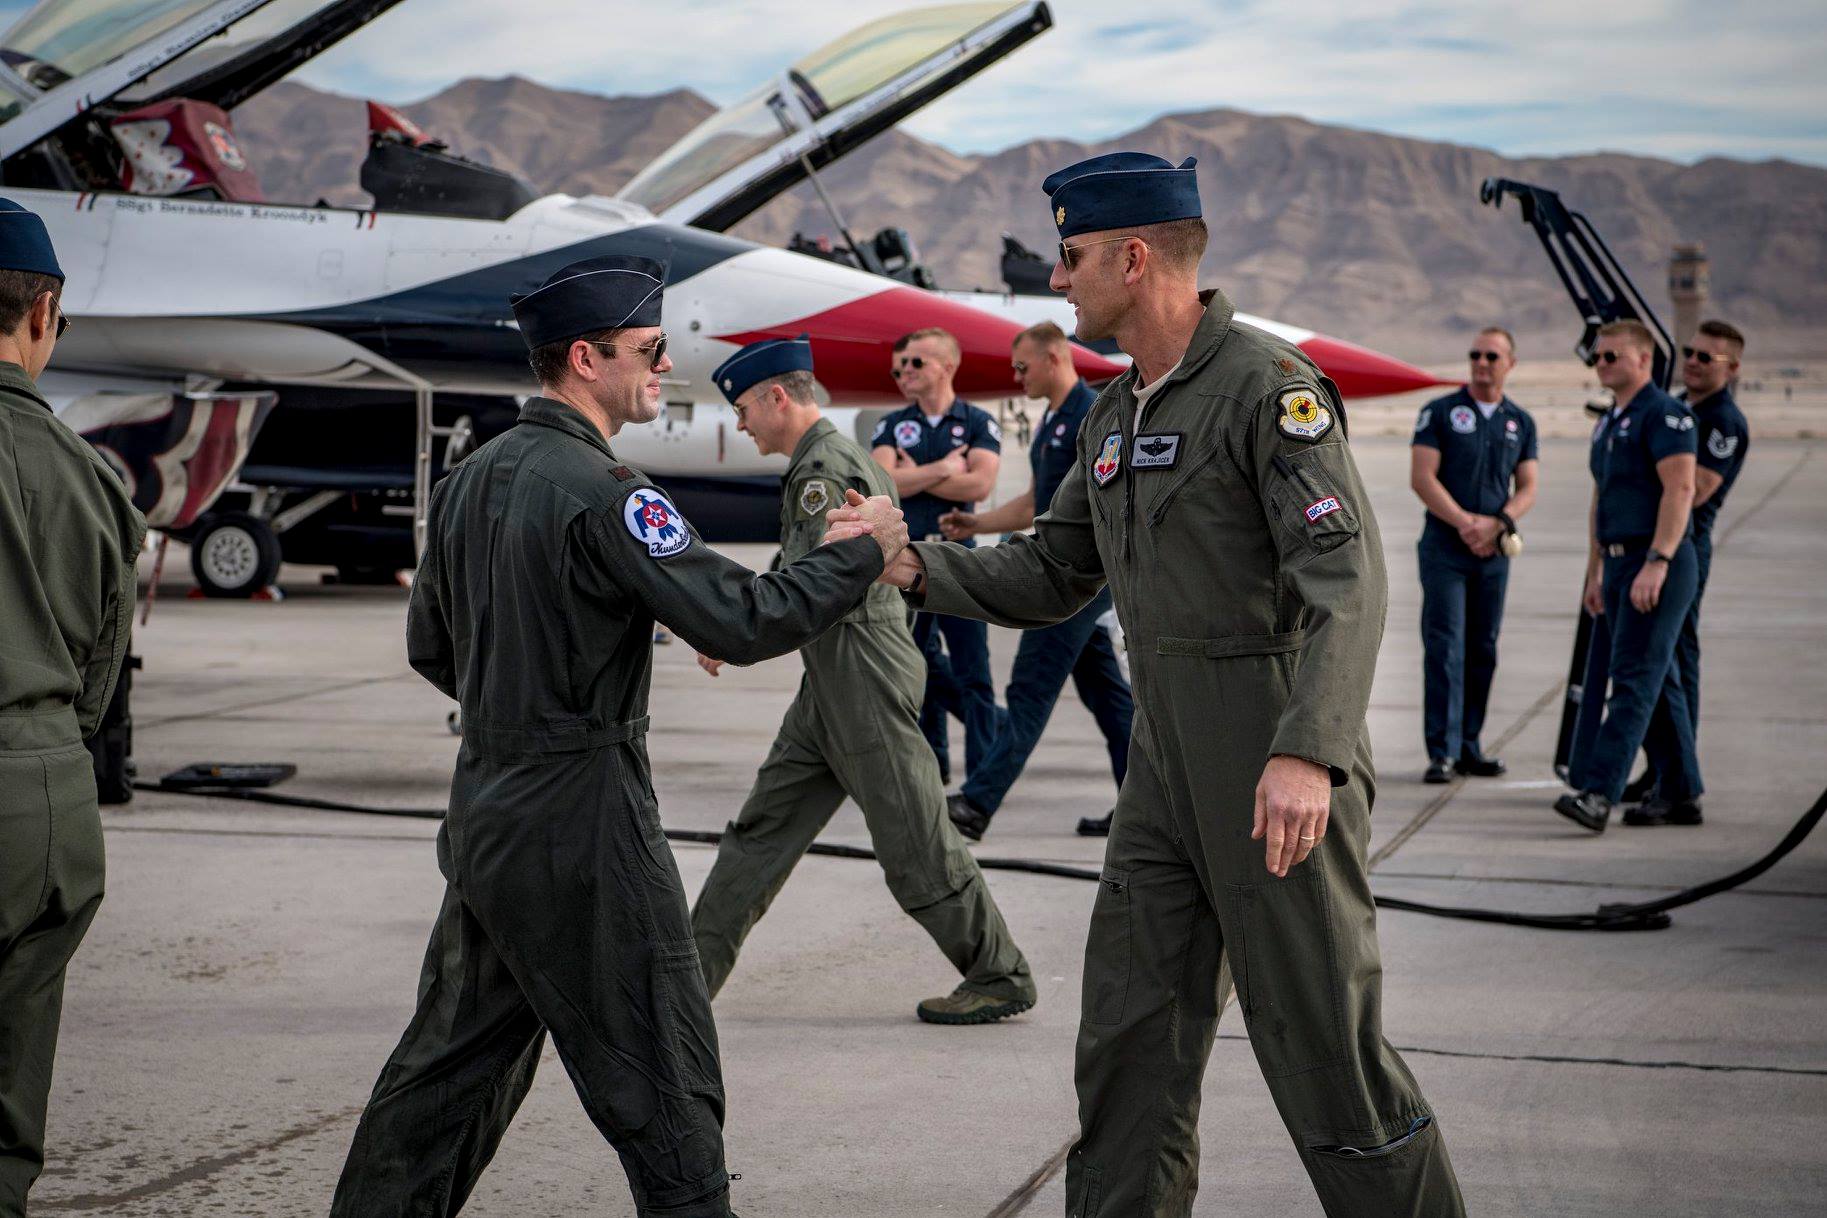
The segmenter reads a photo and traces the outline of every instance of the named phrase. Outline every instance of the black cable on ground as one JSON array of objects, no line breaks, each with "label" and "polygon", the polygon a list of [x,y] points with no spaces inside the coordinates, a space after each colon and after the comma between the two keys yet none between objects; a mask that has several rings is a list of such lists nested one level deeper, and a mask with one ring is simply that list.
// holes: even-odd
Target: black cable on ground
[{"label": "black cable on ground", "polygon": [[[1817,799],[1771,851],[1749,865],[1726,876],[1648,902],[1604,905],[1591,912],[1555,915],[1436,905],[1379,895],[1373,899],[1382,908],[1448,918],[1551,930],[1625,931],[1658,930],[1673,925],[1668,911],[1696,902],[1756,879],[1797,848],[1827,813],[1827,789]],[[444,819],[444,809],[392,808],[254,791],[171,788],[152,783],[135,782],[135,790],[166,794],[182,794],[305,809],[426,819]],[[1100,870],[1019,858],[978,857],[979,868],[1096,881],[1101,878]],[[876,860],[875,852],[865,848],[814,841],[806,853],[847,859]],[[663,833],[671,841],[716,845],[722,838],[717,832],[669,829]]]}]

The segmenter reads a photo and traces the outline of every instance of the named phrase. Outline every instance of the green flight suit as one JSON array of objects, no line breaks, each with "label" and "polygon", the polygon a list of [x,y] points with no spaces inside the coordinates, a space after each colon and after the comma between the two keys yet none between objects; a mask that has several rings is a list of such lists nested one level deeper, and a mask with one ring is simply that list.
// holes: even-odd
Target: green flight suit
[{"label": "green flight suit", "polygon": [[95,731],[111,698],[128,648],[136,585],[134,566],[147,529],[121,482],[96,451],[56,418],[22,366],[0,362],[0,1217],[13,1218],[25,1212],[26,1194],[43,1167],[45,1124],[66,967],[104,896],[104,854],[93,762],[82,741]]},{"label": "green flight suit", "polygon": [[880,549],[870,537],[821,547],[778,572],[758,576],[707,547],[645,476],[621,464],[591,422],[561,402],[531,398],[514,427],[459,464],[433,494],[429,536],[408,609],[408,657],[416,670],[460,703],[463,737],[437,853],[448,888],[425,958],[416,1013],[378,1080],[343,1169],[331,1213],[351,1218],[456,1214],[486,1165],[532,1080],[547,1030],[587,1112],[620,1157],[642,1218],[722,1218],[730,1212],[722,1139],[724,1101],[716,1035],[678,871],[660,825],[645,742],[653,624],[659,620],[698,650],[750,664],[801,647],[851,610],[883,568]]},{"label": "green flight suit", "polygon": [[[1381,1033],[1380,966],[1365,858],[1375,780],[1365,719],[1387,602],[1381,539],[1348,447],[1337,392],[1295,346],[1234,320],[1232,304],[1214,292],[1181,365],[1152,398],[1138,430],[1133,370],[1106,387],[1080,430],[1079,461],[1033,534],[986,550],[920,543],[928,577],[923,607],[1028,628],[1069,617],[1108,581],[1127,637],[1136,701],[1130,769],[1119,798],[1088,937],[1076,1072],[1082,1132],[1067,1161],[1070,1218],[1189,1215],[1196,1190],[1200,1085],[1231,974],[1258,1063],[1328,1216],[1458,1215],[1464,1210],[1438,1125],[1408,1070]],[[1251,841],[1255,788],[1271,754],[1299,756],[1328,766],[1333,784],[1329,829],[1310,857],[1279,880],[1266,871],[1263,842]]]},{"label": "green flight suit", "polygon": [[[727,978],[743,941],[785,883],[795,865],[847,795],[858,801],[889,887],[901,907],[925,928],[971,989],[995,998],[1032,1002],[1037,994],[1027,963],[1015,944],[971,854],[950,822],[936,759],[917,726],[926,677],[925,661],[911,635],[905,603],[891,587],[877,586],[848,617],[802,649],[806,673],[746,802],[722,835],[718,857],[692,912],[693,930],[713,998]],[[821,418],[798,443],[783,480],[781,561],[794,561],[819,545],[828,509],[841,504],[847,488],[866,495],[895,495],[891,478],[863,449]]]}]

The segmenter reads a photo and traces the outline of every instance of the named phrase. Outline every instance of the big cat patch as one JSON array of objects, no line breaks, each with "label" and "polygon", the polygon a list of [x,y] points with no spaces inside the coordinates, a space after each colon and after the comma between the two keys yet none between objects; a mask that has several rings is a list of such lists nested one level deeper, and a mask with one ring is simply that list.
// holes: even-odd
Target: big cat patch
[{"label": "big cat patch", "polygon": [[624,503],[624,518],[628,529],[635,539],[645,545],[650,558],[659,559],[675,555],[690,546],[691,536],[682,515],[657,488],[644,487],[633,492]]}]

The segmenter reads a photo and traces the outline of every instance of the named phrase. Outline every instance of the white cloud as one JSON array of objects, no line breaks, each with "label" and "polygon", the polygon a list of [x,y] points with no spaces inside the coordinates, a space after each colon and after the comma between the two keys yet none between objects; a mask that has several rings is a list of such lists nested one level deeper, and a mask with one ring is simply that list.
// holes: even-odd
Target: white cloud
[{"label": "white cloud", "polygon": [[[1037,136],[1108,139],[1165,112],[1228,106],[1487,146],[1515,154],[1615,149],[1691,160],[1705,155],[1782,156],[1827,165],[1827,77],[1818,66],[1827,38],[1827,8],[1817,0],[1757,0],[1732,7],[1701,0],[1547,0],[1503,6],[1423,0],[1155,0],[1143,6],[1105,0],[1052,0],[1056,27],[911,120],[910,131],[962,151],[991,150]],[[596,0],[409,0],[303,70],[301,78],[321,86],[398,101],[422,97],[466,76],[524,75],[543,82],[607,93],[654,92],[687,85],[720,102],[733,101],[810,49],[866,21],[908,7],[912,0],[677,0],[664,4],[604,4]]]}]

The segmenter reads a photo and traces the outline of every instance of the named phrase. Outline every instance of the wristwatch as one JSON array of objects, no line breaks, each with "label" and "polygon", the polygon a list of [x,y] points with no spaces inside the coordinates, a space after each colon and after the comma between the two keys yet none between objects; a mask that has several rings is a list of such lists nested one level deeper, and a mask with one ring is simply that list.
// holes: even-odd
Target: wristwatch
[{"label": "wristwatch", "polygon": [[1645,562],[1655,562],[1668,563],[1672,562],[1671,556],[1662,553],[1653,548],[1649,548]]}]

